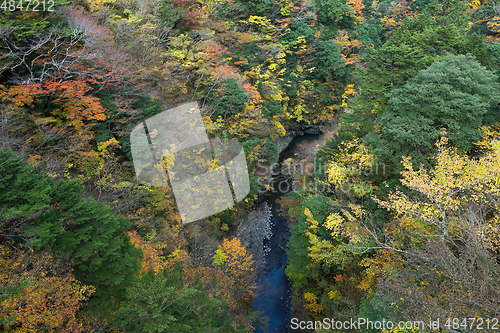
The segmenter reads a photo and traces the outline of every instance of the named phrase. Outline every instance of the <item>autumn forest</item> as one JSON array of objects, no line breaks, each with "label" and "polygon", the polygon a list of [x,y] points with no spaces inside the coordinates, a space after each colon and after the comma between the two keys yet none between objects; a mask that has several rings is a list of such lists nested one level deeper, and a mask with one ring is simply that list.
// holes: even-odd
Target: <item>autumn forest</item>
[{"label": "autumn forest", "polygon": [[[473,332],[481,330],[476,320],[483,320],[482,331],[500,331],[500,33],[500,1],[483,0],[51,0],[34,10],[35,0],[0,0],[0,332],[269,332]],[[208,137],[238,140],[245,152],[251,192],[232,207],[193,223],[183,223],[172,187],[141,184],[135,174],[130,135],[138,124],[173,107],[197,101]],[[288,316],[310,323],[322,322],[325,317],[343,321],[364,317],[374,321],[440,321],[439,327],[338,328],[308,327],[269,330],[269,315],[251,306],[262,291],[259,283],[269,231],[261,231],[256,217],[273,185],[273,164],[305,172],[288,175],[292,188],[275,201],[280,215],[286,222],[286,263],[283,267],[291,292]],[[282,157],[291,141],[314,131],[316,142],[289,158]]]}]

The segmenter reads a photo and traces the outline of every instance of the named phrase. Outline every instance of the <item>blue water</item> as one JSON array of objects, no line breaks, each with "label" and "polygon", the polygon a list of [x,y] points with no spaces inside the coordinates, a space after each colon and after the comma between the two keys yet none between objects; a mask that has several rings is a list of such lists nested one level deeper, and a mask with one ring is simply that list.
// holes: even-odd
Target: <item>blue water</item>
[{"label": "blue water", "polygon": [[290,322],[291,312],[286,304],[289,303],[289,288],[287,287],[288,281],[285,275],[285,269],[280,267],[271,270],[262,283],[266,283],[270,286],[257,295],[257,301],[252,304],[255,311],[262,311],[269,319],[269,326],[266,328],[260,328],[255,332],[269,332],[278,333],[287,332],[286,325]]},{"label": "blue water", "polygon": [[[279,192],[281,193],[268,193],[266,200],[271,207],[273,227],[271,228],[272,234],[271,240],[264,240],[265,244],[270,247],[270,252],[265,255],[266,262],[259,275],[257,287],[257,294],[254,303],[252,304],[254,311],[258,311],[269,320],[261,320],[261,325],[257,328],[256,333],[287,333],[291,331],[288,328],[292,316],[291,303],[292,288],[285,274],[286,260],[286,249],[290,236],[290,232],[288,229],[288,221],[280,215],[278,210],[280,205],[275,201],[287,193]],[[303,135],[305,136],[295,138],[280,156],[280,161],[294,156],[295,152],[301,143],[317,140],[319,135]],[[282,189],[274,183],[284,181],[284,178],[278,176],[271,184],[275,188]],[[282,188],[291,188],[285,186]]]},{"label": "blue water", "polygon": [[[253,304],[254,311],[262,312],[268,319],[268,327],[258,327],[255,333],[288,333],[287,327],[290,322],[292,313],[290,309],[291,295],[291,286],[285,274],[286,258],[286,254],[285,249],[290,235],[287,226],[287,222],[283,217],[278,215],[277,209],[279,208],[279,204],[274,204],[272,208],[272,220],[275,224],[272,228],[273,235],[267,244],[271,249],[270,253],[265,256],[266,260],[266,264],[264,268],[260,273],[256,298]],[[265,326],[265,320],[260,324]]]}]

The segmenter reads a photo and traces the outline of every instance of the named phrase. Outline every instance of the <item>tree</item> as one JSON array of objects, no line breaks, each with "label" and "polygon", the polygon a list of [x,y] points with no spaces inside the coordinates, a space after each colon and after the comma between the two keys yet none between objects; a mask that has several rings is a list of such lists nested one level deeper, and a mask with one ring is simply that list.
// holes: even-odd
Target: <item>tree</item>
[{"label": "tree", "polygon": [[321,266],[314,263],[313,258],[316,255],[310,255],[312,247],[316,245],[315,254],[317,254],[318,246],[322,245],[332,248],[332,244],[328,242],[324,244],[321,242],[319,224],[323,224],[324,219],[327,217],[331,207],[331,200],[324,196],[317,196],[302,202],[302,209],[300,213],[300,217],[297,224],[291,226],[292,235],[290,239],[287,254],[287,259],[288,265],[286,271],[295,288],[301,288],[308,279],[318,277],[321,271]]},{"label": "tree", "polygon": [[[48,30],[53,26],[54,16],[52,12],[47,10],[34,11],[18,10],[13,11],[5,10],[0,18],[0,35],[9,30],[15,33],[15,40],[19,41],[30,38]],[[65,0],[54,0],[52,10],[61,10],[61,8],[70,4],[72,2]]]},{"label": "tree", "polygon": [[397,164],[402,154],[416,157],[423,162],[423,156],[428,155],[433,150],[432,143],[437,141],[443,129],[451,142],[464,151],[471,150],[473,142],[478,141],[481,137],[482,132],[479,128],[484,124],[499,117],[494,109],[500,99],[500,86],[495,75],[480,65],[475,58],[470,55],[451,55],[436,61],[431,66],[420,72],[406,83],[404,87],[390,93],[387,110],[380,119],[380,142],[376,151],[378,155]]},{"label": "tree", "polygon": [[428,239],[418,250],[412,250],[387,267],[387,271],[378,280],[375,302],[379,309],[384,309],[391,320],[404,320],[409,317],[427,322],[434,318],[483,317],[495,317],[500,309],[498,280],[500,276],[500,271],[498,265],[490,254],[480,249],[466,246],[461,248],[458,256],[455,250],[442,242]]},{"label": "tree", "polygon": [[318,21],[326,26],[330,26],[342,28],[350,28],[354,25],[356,18],[354,9],[350,6],[349,6],[345,0],[316,0],[317,13]]},{"label": "tree", "polygon": [[320,40],[315,43],[316,49],[315,54],[314,70],[311,76],[316,80],[323,82],[327,82],[336,79],[341,80],[346,78],[348,74],[348,69],[345,65],[345,62],[342,58],[338,45],[332,40]]},{"label": "tree", "polygon": [[500,270],[496,261],[500,244],[499,221],[499,209],[500,145],[498,141],[491,141],[491,150],[480,157],[473,159],[458,154],[457,149],[449,146],[445,137],[437,144],[436,165],[432,168],[415,170],[410,158],[405,157],[402,162],[405,169],[400,182],[411,191],[393,191],[384,199],[376,199],[380,206],[393,212],[393,219],[382,228],[375,228],[360,220],[350,222],[361,223],[360,229],[371,229],[365,233],[361,233],[356,246],[379,249],[377,262],[372,261],[373,266],[384,264],[384,268],[378,281],[376,294],[380,305],[397,320],[410,317],[422,320],[444,316],[456,317],[465,316],[491,316],[500,310],[498,279],[500,275]]},{"label": "tree", "polygon": [[128,234],[133,245],[141,249],[143,253],[144,257],[141,269],[138,274],[146,274],[149,270],[153,270],[155,274],[162,270],[166,263],[164,258],[160,254],[158,250],[152,245],[147,243],[134,231],[129,231]]},{"label": "tree", "polygon": [[232,292],[236,299],[242,301],[248,301],[252,299],[255,292],[254,271],[254,261],[252,258],[252,254],[247,253],[246,249],[238,238],[234,238],[230,239],[225,239],[221,242],[214,258],[214,265],[218,266],[233,280]]},{"label": "tree", "polygon": [[377,120],[377,116],[384,112],[388,99],[386,94],[392,90],[402,87],[406,81],[431,64],[433,62],[420,49],[414,46],[396,42],[391,39],[384,44],[381,48],[365,48],[365,54],[361,60],[367,64],[367,68],[358,70],[356,74],[359,78],[361,85],[359,94],[349,101],[348,108],[353,110],[340,115],[344,120],[341,122],[339,132],[340,140],[350,140],[352,136],[363,137],[373,131],[373,127]]},{"label": "tree", "polygon": [[241,112],[249,101],[249,97],[242,88],[240,88],[235,78],[228,78],[225,83],[219,96],[213,102],[215,110],[212,116],[214,119],[218,116],[224,116],[224,117]]},{"label": "tree", "polygon": [[53,331],[68,332],[82,332],[82,328],[76,317],[76,313],[95,290],[92,286],[84,286],[73,278],[70,267],[64,261],[58,260],[47,251],[40,251],[36,252],[31,249],[16,249],[15,243],[0,244],[0,323],[5,331],[15,330],[25,332]]},{"label": "tree", "polygon": [[[335,317],[343,320],[355,315],[356,311],[354,300],[360,296],[360,291],[356,286],[356,282],[360,269],[358,265],[358,257],[349,249],[346,230],[347,224],[344,217],[345,212],[333,206],[334,202],[328,197],[321,195],[317,195],[302,201],[300,216],[297,223],[291,226],[292,235],[287,250],[287,266],[286,273],[292,283],[300,302],[302,292],[307,303],[305,306],[315,318],[320,318],[322,313],[327,316]],[[289,214],[295,214],[299,209],[289,209]]]},{"label": "tree", "polygon": [[241,332],[240,328],[232,327],[228,306],[224,299],[217,297],[210,297],[202,290],[200,284],[186,285],[183,281],[182,270],[179,265],[170,270],[165,269],[156,274],[151,270],[128,290],[128,301],[118,310],[115,320],[116,326],[129,332],[202,332]]},{"label": "tree", "polygon": [[35,169],[29,165],[20,157],[15,157],[11,151],[0,150],[0,205],[0,219],[3,223],[3,238],[24,240],[38,249],[50,247],[58,254],[67,257],[73,264],[76,278],[86,284],[93,285],[96,289],[97,303],[111,303],[114,299],[120,299],[138,271],[140,264],[141,251],[133,246],[125,233],[130,227],[130,222],[119,216],[114,216],[109,206],[90,199],[82,199],[82,186],[73,180],[62,180],[55,182],[42,171],[41,167]]},{"label": "tree", "polygon": [[[405,84],[420,71],[431,65],[433,61],[444,55],[469,53],[475,56],[483,65],[487,65],[489,56],[484,41],[479,37],[474,35],[468,36],[459,25],[465,22],[458,20],[448,19],[441,22],[443,12],[439,11],[435,12],[425,11],[419,15],[402,20],[400,25],[388,40],[379,48],[365,46],[365,55],[360,59],[363,66],[354,73],[360,84],[360,93],[347,104],[350,112],[340,115],[343,119],[340,128],[341,140],[349,139],[353,136],[363,137],[377,129],[380,115],[386,108],[389,94],[392,90],[401,88]],[[446,7],[450,9],[456,9],[460,15],[464,14],[462,4],[458,3],[456,7]],[[363,27],[356,27],[360,34],[359,40],[363,40]],[[397,2],[398,7],[404,2]],[[423,9],[422,3],[419,8]]]},{"label": "tree", "polygon": [[[124,52],[115,47],[112,35],[108,29],[101,25],[80,7],[68,6],[59,12],[66,22],[56,25],[55,23],[49,24],[49,20],[45,19],[36,23],[41,25],[34,34],[28,33],[29,38],[24,42],[17,39],[16,29],[8,25],[0,28],[0,48],[5,53],[5,57],[0,63],[0,73],[7,71],[10,80],[17,83],[28,83],[50,78],[59,83],[65,80],[79,79],[100,86],[121,83],[131,83],[133,77],[137,77],[137,71],[131,71],[129,66],[123,64],[129,59]],[[35,12],[20,14],[28,16],[20,21],[29,22],[29,16],[36,17],[40,15]],[[64,0],[55,2],[67,4]]]},{"label": "tree", "polygon": [[258,15],[265,15],[273,5],[273,1],[271,0],[249,0],[245,1],[241,1],[251,10],[249,11],[253,12]]},{"label": "tree", "polygon": [[[37,84],[33,83],[15,85],[10,87],[2,94],[3,100],[14,117],[25,121],[25,127],[16,134],[28,134],[27,143],[33,142],[37,145],[36,149],[45,149],[62,150],[68,153],[79,154],[90,151],[90,142],[94,137],[94,133],[90,130],[96,121],[104,121],[106,117],[105,110],[100,103],[99,99],[91,94],[92,88],[89,82],[78,79],[59,82],[49,79],[44,79]],[[26,107],[29,111],[29,116],[22,114]],[[64,132],[66,136],[61,136],[60,130]]]},{"label": "tree", "polygon": [[166,27],[174,27],[179,21],[187,16],[187,14],[185,10],[181,8],[173,6],[173,1],[169,0],[163,0],[158,12],[160,19]]}]

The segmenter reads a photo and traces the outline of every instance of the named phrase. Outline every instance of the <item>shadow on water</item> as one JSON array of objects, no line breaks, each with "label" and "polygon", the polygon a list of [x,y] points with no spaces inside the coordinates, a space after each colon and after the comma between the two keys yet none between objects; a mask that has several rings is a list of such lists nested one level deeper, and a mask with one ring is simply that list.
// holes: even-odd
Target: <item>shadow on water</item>
[{"label": "shadow on water", "polygon": [[[269,249],[265,256],[265,262],[264,266],[259,273],[257,284],[257,294],[254,303],[252,304],[254,311],[258,311],[269,318],[267,328],[260,327],[255,331],[258,333],[286,333],[290,332],[288,327],[292,316],[292,312],[290,307],[291,303],[292,287],[285,274],[286,260],[286,248],[290,237],[290,233],[287,220],[279,214],[280,205],[276,201],[281,197],[286,194],[291,187],[292,181],[279,172],[274,178],[270,185],[277,190],[264,193],[264,200],[271,208],[271,228],[272,236],[268,239],[264,239],[264,247],[268,247]],[[318,140],[319,135],[304,135],[306,136],[296,137],[284,151],[280,156],[280,163],[289,158],[298,157],[311,149],[307,149],[304,153],[304,147],[307,147],[307,143],[313,143]],[[281,168],[280,164],[277,168]]]}]

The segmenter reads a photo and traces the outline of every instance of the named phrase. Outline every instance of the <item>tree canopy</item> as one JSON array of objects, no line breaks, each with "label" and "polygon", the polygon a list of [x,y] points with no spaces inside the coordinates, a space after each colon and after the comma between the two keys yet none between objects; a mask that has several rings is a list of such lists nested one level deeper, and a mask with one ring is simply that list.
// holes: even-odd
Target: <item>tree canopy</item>
[{"label": "tree canopy", "polygon": [[464,151],[470,150],[474,142],[479,141],[482,135],[481,127],[493,121],[497,120],[499,115],[498,104],[500,100],[500,85],[495,74],[483,67],[472,55],[450,55],[436,61],[426,69],[422,70],[405,84],[402,88],[392,91],[388,96],[387,109],[380,119],[380,141],[377,152],[381,156],[397,161],[404,155],[425,155],[433,151],[434,144],[444,130],[451,142]]}]

